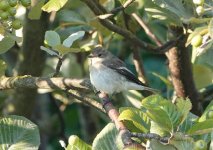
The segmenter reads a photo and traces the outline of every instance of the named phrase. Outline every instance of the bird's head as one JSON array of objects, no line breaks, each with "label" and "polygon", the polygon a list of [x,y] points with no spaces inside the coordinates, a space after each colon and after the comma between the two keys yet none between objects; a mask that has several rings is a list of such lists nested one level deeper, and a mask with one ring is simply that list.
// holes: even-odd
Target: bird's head
[{"label": "bird's head", "polygon": [[93,59],[104,60],[111,56],[110,53],[110,52],[99,46],[100,47],[97,47],[93,49],[88,57],[89,59]]}]

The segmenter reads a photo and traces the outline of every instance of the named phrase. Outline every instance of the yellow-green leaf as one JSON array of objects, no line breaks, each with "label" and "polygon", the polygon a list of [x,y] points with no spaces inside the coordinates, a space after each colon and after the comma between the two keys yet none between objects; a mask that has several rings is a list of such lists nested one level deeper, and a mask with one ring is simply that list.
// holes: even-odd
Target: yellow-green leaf
[{"label": "yellow-green leaf", "polygon": [[64,55],[71,52],[76,53],[81,51],[81,49],[79,48],[72,48],[66,47],[63,45],[58,45],[52,48],[57,51],[61,54]]},{"label": "yellow-green leaf", "polygon": [[1,42],[0,40],[0,54],[2,54],[6,52],[11,48],[12,48],[15,43],[15,41],[12,37],[8,36],[6,38],[5,36],[2,40]]},{"label": "yellow-green leaf", "polygon": [[213,119],[209,119],[202,122],[199,122],[195,124],[189,129],[187,133],[190,135],[197,135],[209,133],[213,131]]},{"label": "yellow-green leaf", "polygon": [[68,0],[48,0],[50,1],[46,3],[42,8],[42,10],[48,12],[57,11],[65,5]]},{"label": "yellow-green leaf", "polygon": [[77,149],[82,150],[91,150],[92,149],[90,145],[89,145],[83,141],[77,136],[75,135],[71,135],[73,136],[70,136],[68,141],[69,143],[66,149],[67,150],[79,150]]}]

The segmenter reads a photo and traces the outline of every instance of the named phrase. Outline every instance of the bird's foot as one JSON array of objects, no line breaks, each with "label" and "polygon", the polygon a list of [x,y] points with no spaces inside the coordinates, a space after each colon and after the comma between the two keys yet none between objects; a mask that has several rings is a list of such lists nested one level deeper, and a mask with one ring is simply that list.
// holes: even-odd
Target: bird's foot
[{"label": "bird's foot", "polygon": [[110,99],[106,98],[108,99],[104,99],[102,105],[104,109],[106,105],[110,103],[111,103]]}]

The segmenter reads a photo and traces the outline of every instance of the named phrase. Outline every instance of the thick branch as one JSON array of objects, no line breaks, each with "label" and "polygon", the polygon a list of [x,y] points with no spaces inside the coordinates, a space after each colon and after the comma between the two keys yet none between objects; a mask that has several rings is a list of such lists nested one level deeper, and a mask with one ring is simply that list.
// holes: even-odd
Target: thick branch
[{"label": "thick branch", "polygon": [[53,78],[41,77],[23,76],[20,76],[16,77],[4,77],[0,78],[0,88],[1,90],[6,89],[20,88],[37,89],[37,88],[44,89],[65,89],[69,88],[76,89],[87,89],[91,88],[90,80],[88,79],[74,79],[58,77]]},{"label": "thick branch", "polygon": [[175,90],[178,97],[182,97],[184,98],[189,97],[189,98],[191,101],[193,106],[192,108],[192,112],[198,115],[202,114],[201,113],[201,108],[200,101],[201,103],[201,98],[195,86],[194,79],[193,81],[192,65],[190,61],[190,55],[188,50],[185,46],[185,41],[186,43],[187,36],[185,36],[179,44],[175,47],[171,49],[166,54],[167,57],[169,61],[169,68],[173,84]]}]

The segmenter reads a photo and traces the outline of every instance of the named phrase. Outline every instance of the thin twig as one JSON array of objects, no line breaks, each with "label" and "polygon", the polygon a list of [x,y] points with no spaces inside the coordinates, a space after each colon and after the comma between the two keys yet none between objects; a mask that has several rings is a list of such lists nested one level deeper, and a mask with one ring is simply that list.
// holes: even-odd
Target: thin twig
[{"label": "thin twig", "polygon": [[[146,51],[158,54],[160,54],[164,53],[176,44],[180,37],[179,37],[175,40],[170,41],[166,43],[160,47],[156,48],[154,46],[147,43],[139,39],[139,38],[129,31],[114,24],[110,21],[107,19],[99,19],[100,23],[107,28],[112,31],[121,35],[132,42],[133,44],[137,45],[142,48]],[[103,15],[102,11],[100,10],[104,8],[99,8],[97,2],[92,0],[80,0],[86,3],[95,14],[95,15],[100,16],[98,15]]]},{"label": "thin twig", "polygon": [[57,77],[60,71],[60,69],[62,65],[64,57],[58,57],[58,62],[56,67],[55,72],[53,75],[53,77]]},{"label": "thin twig", "polygon": [[112,14],[116,14],[121,11],[125,9],[126,8],[136,0],[128,0],[121,6],[117,7],[112,10],[111,11]]},{"label": "thin twig", "polygon": [[153,34],[153,33],[143,20],[135,13],[130,14],[132,15],[132,16],[144,30],[147,35],[159,46],[162,46],[162,44],[160,40],[154,35],[156,34]]},{"label": "thin twig", "polygon": [[140,80],[141,81],[145,84],[147,85],[147,83],[148,85],[147,80],[145,76],[145,71],[144,71],[142,59],[141,59],[139,51],[136,46],[135,49],[133,51],[133,62],[135,66],[136,72],[137,70],[138,77]]},{"label": "thin twig", "polygon": [[169,139],[169,137],[161,137],[160,135],[153,133],[130,133],[131,135],[131,137],[143,138],[148,139],[154,139],[160,141],[164,143],[168,143]]}]

